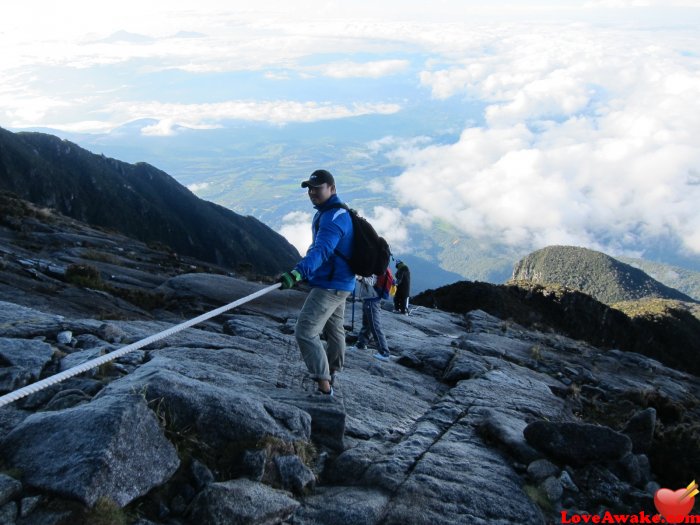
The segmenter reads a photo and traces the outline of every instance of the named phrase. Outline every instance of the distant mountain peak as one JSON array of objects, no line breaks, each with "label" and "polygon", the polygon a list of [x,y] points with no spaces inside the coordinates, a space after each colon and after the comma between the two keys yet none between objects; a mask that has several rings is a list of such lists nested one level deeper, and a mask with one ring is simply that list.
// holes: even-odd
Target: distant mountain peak
[{"label": "distant mountain peak", "polygon": [[613,304],[618,302],[651,298],[672,299],[681,301],[696,302],[692,298],[657,281],[640,269],[620,261],[604,253],[585,248],[573,246],[550,246],[531,253],[517,262],[514,268],[512,279],[516,281],[527,281],[544,284],[558,284],[579,290],[607,304]]}]

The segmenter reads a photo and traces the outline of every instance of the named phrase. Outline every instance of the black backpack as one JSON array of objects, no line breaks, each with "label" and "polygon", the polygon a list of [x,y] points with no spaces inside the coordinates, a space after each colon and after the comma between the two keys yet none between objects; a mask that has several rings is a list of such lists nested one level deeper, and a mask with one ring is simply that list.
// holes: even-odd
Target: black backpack
[{"label": "black backpack", "polygon": [[[351,216],[353,228],[353,243],[350,258],[336,250],[334,253],[344,259],[349,265],[351,270],[357,275],[368,277],[372,275],[383,275],[389,265],[391,254],[387,241],[382,237],[380,237],[370,223],[364,218],[358,215],[356,211],[350,208],[345,204],[335,204],[327,209],[343,208],[347,210]],[[318,223],[314,227],[318,229]]]}]

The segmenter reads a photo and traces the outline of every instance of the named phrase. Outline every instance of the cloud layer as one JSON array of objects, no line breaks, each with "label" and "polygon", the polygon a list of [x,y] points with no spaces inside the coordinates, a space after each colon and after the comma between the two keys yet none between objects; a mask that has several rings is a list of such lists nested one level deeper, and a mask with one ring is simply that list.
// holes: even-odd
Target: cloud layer
[{"label": "cloud layer", "polygon": [[[232,9],[227,1],[201,0],[194,9],[191,2],[125,2],[108,6],[80,0],[63,6],[29,0],[7,8],[0,24],[0,125],[17,128],[40,126],[83,132],[105,132],[137,119],[154,119],[140,130],[146,136],[169,136],[182,127],[201,130],[225,126],[231,121],[264,122],[276,125],[350,119],[366,115],[389,116],[422,109],[428,102],[439,102],[464,118],[463,129],[453,144],[436,143],[446,130],[437,128],[414,137],[388,137],[367,145],[366,154],[382,165],[386,156],[403,171],[394,181],[393,193],[405,215],[392,206],[374,208],[369,215],[396,246],[410,248],[409,230],[430,218],[444,220],[470,235],[526,250],[552,244],[576,244],[615,253],[642,254],[646,244],[670,238],[688,254],[700,255],[700,142],[700,6],[694,0],[556,0],[489,2],[466,0],[351,2],[307,0],[291,3],[262,0],[245,8]],[[286,216],[283,229],[302,252],[309,239],[295,233],[307,215]],[[480,108],[475,118],[466,108]]]},{"label": "cloud layer", "polygon": [[[573,244],[598,248],[617,253],[643,253],[645,243],[676,237],[688,253],[700,255],[700,217],[695,203],[700,202],[700,146],[695,138],[700,134],[700,60],[691,50],[700,48],[700,40],[693,37],[653,32],[585,28],[572,25],[484,34],[469,58],[450,66],[422,72],[420,81],[437,98],[464,97],[486,102],[483,124],[465,129],[456,144],[392,150],[392,158],[406,168],[394,183],[403,205],[414,206],[451,223],[470,235],[528,249],[553,244]],[[486,56],[477,50],[490,49]]]}]

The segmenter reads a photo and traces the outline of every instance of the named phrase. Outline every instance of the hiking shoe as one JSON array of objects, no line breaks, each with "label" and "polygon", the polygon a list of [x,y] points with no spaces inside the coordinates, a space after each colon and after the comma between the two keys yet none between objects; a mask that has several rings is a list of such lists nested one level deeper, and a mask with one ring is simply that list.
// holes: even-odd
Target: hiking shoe
[{"label": "hiking shoe", "polygon": [[318,394],[325,396],[334,396],[334,390],[332,386],[331,385],[329,392],[325,392],[319,388],[317,391]]},{"label": "hiking shoe", "polygon": [[383,354],[379,352],[376,352],[373,357],[379,360],[384,361],[389,361],[389,359],[390,359],[388,354]]},{"label": "hiking shoe", "polygon": [[337,377],[337,373],[338,372],[334,371],[332,372],[331,373],[331,378],[329,382],[330,382],[331,387],[333,387],[335,383]]}]

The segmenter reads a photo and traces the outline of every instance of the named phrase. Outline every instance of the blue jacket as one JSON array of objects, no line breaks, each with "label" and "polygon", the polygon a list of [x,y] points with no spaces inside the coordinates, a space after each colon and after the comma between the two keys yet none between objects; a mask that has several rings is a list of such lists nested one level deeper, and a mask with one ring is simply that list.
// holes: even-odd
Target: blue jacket
[{"label": "blue jacket", "polygon": [[332,195],[324,204],[315,207],[317,211],[312,222],[312,244],[305,255],[295,268],[312,287],[350,291],[355,288],[355,274],[351,271],[347,262],[341,257],[334,253],[335,249],[349,258],[352,250],[353,233],[352,220],[348,211],[343,208],[332,208],[332,205],[342,203],[337,195]]}]

